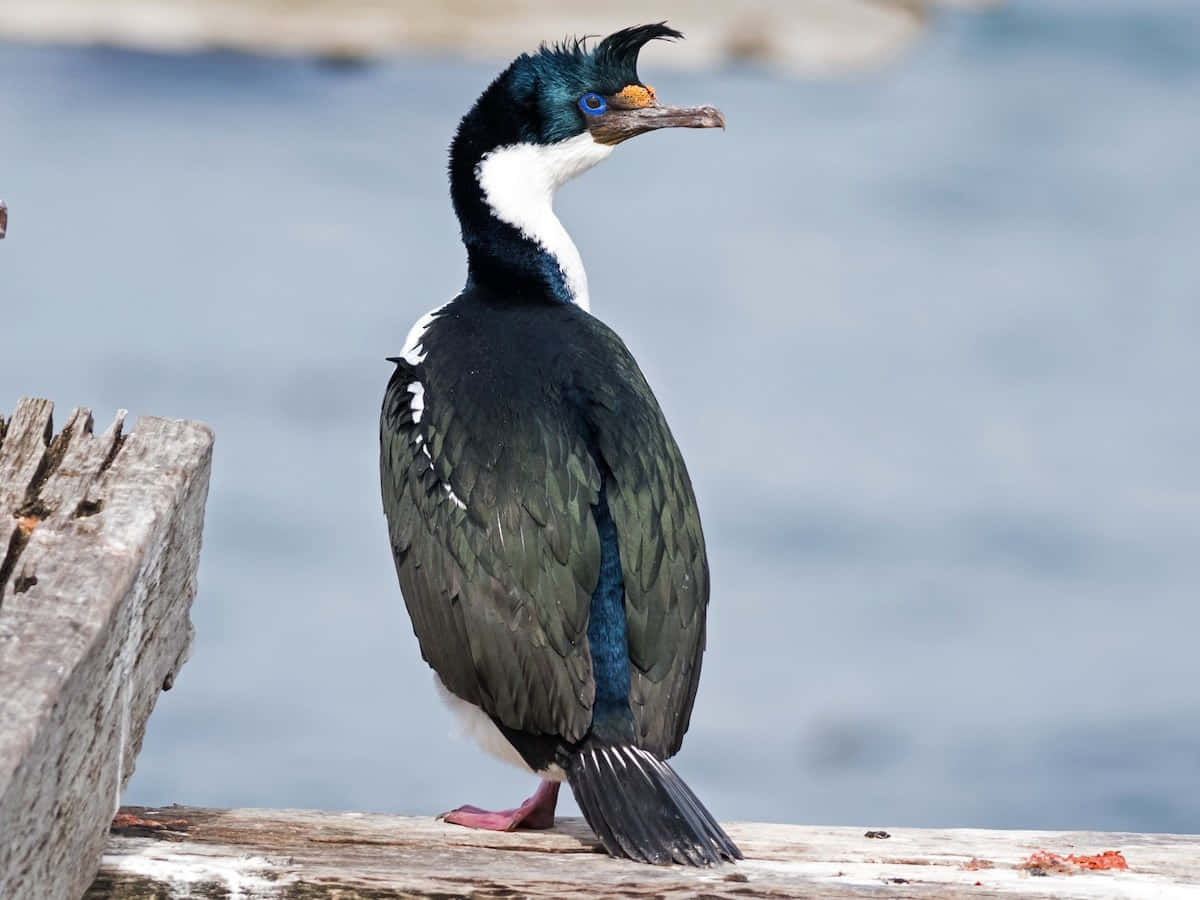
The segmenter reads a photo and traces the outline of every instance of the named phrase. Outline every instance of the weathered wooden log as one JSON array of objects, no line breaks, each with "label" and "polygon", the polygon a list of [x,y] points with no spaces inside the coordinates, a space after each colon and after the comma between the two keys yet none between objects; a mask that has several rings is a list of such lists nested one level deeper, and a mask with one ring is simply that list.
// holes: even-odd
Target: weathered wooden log
[{"label": "weathered wooden log", "polygon": [[432,819],[357,813],[325,813],[294,810],[216,810],[176,806],[154,809],[127,807],[114,823],[98,876],[85,900],[132,900],[136,898],[340,898],[449,897],[626,898],[887,897],[1067,897],[1200,897],[1200,836],[1143,835],[1118,833],[897,829],[886,832],[861,829],[737,823],[725,826],[748,858],[744,862],[707,870],[641,865],[605,856],[582,819],[562,819],[552,831],[492,833],[469,830]]},{"label": "weathered wooden log", "polygon": [[169,687],[189,651],[193,630],[189,620],[210,469],[212,434],[205,425],[142,417],[131,434],[123,435],[123,411],[102,435],[94,435],[91,412],[76,408],[59,434],[53,434],[51,402],[25,399],[7,422],[0,416],[0,898],[7,900],[77,900],[93,879],[110,822],[141,745],[145,725],[160,690]]}]

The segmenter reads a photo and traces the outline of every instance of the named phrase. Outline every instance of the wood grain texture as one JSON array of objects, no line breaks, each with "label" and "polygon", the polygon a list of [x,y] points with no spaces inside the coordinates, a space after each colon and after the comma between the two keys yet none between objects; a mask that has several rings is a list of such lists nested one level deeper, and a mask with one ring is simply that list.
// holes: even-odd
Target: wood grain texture
[{"label": "wood grain texture", "polygon": [[101,436],[94,435],[91,411],[77,408],[54,436],[50,401],[26,399],[7,422],[0,420],[0,845],[0,897],[10,900],[77,900],[93,878],[109,822],[133,767],[147,720],[160,690],[173,679],[191,647],[192,627],[189,620],[211,462],[212,434],[204,425],[142,417],[130,435],[123,435],[123,412]]},{"label": "wood grain texture", "polygon": [[[86,900],[130,900],[134,898],[237,897],[243,900],[334,897],[346,900],[419,896],[626,898],[905,897],[1183,898],[1200,896],[1200,836],[1143,835],[1119,833],[892,829],[887,839],[866,838],[866,829],[736,823],[725,826],[747,856],[746,862],[708,870],[641,865],[603,855],[583,819],[565,819],[549,832],[492,833],[473,831],[431,819],[360,813],[327,813],[297,810],[216,810],[175,806],[157,809],[129,807],[109,838],[100,872]],[[1115,849],[1125,854],[1129,871],[1036,873],[1017,867],[1037,850],[1084,855]]]}]

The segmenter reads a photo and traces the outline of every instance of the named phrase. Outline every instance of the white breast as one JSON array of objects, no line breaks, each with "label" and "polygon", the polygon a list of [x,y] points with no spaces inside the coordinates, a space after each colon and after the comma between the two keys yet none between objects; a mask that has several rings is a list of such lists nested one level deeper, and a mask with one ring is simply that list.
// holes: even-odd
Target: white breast
[{"label": "white breast", "polygon": [[[471,736],[478,745],[492,756],[526,771],[532,771],[510,742],[506,739],[489,716],[480,708],[456,696],[447,689],[439,676],[435,675],[434,682],[440,696],[452,712],[460,727],[460,736]],[[546,780],[561,781],[566,780],[566,774],[558,765],[552,765],[547,771],[533,773]]]},{"label": "white breast", "polygon": [[589,134],[585,134],[549,145],[522,143],[499,148],[485,155],[476,168],[476,177],[487,203],[496,217],[517,228],[528,238],[538,243],[556,259],[563,273],[574,303],[585,309],[590,309],[586,273],[578,250],[553,210],[553,193],[563,184],[606,158],[612,151],[612,146],[597,143]]}]

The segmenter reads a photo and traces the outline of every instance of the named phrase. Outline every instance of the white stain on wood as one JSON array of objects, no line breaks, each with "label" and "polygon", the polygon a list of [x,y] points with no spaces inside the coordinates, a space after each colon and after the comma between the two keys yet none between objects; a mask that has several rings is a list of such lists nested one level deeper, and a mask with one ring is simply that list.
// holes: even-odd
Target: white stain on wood
[{"label": "white stain on wood", "polygon": [[77,900],[95,874],[108,822],[133,769],[147,720],[160,690],[175,677],[190,648],[193,629],[189,620],[211,460],[212,434],[204,425],[141,417],[131,434],[123,435],[123,413],[98,437],[89,410],[75,409],[60,433],[54,434],[49,400],[22,400],[11,418],[0,429],[0,899]]},{"label": "white stain on wood", "polygon": [[[699,895],[750,900],[757,897],[1006,898],[1193,898],[1200,895],[1200,836],[1148,835],[1117,833],[907,829],[890,827],[887,840],[866,838],[866,829],[737,823],[724,826],[746,855],[745,862],[708,869],[638,864],[605,856],[582,819],[562,819],[551,831],[479,832],[432,819],[357,813],[326,813],[297,810],[219,810],[171,807],[162,810],[131,808],[128,812],[174,824],[139,837],[117,834],[110,836],[98,881],[85,900],[121,900],[138,897],[236,896],[250,900],[298,896],[381,897],[425,895],[464,896],[690,898]],[[1130,870],[1035,874],[1017,866],[1037,850],[1081,855],[1119,849]],[[203,884],[218,885],[224,892],[198,893]]]},{"label": "white stain on wood", "polygon": [[276,871],[284,861],[229,852],[234,848],[205,848],[204,852],[177,850],[169,843],[154,840],[122,857],[122,870],[125,874],[163,888],[171,897],[189,898],[199,896],[217,896],[231,900],[278,895],[295,881],[285,873],[279,875]]}]

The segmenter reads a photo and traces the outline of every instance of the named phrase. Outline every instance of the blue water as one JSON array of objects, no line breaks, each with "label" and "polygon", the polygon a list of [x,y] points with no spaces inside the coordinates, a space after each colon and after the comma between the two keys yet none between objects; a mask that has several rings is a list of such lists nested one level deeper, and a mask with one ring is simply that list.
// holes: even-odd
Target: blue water
[{"label": "blue water", "polygon": [[[943,15],[913,52],[887,71],[835,80],[796,83],[753,68],[687,75],[642,68],[664,99],[720,105],[728,131],[648,135],[561,193],[559,208],[588,265],[595,311],[623,335],[654,386],[688,460],[704,516],[713,574],[709,648],[692,728],[676,766],[719,817],[833,824],[1056,827],[1200,832],[1200,402],[1200,13],[1194,3],[1028,3],[980,15]],[[0,245],[0,409],[29,393],[95,409],[205,419],[218,434],[190,662],[157,707],[127,797],[130,802],[333,807],[432,813],[466,802],[509,806],[532,790],[532,780],[454,739],[402,610],[378,502],[376,417],[389,366],[414,318],[456,293],[465,273],[443,175],[449,134],[495,67],[418,56],[353,68],[213,53],[186,57],[0,44],[0,193],[11,206],[10,236]]]}]

